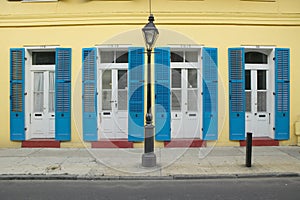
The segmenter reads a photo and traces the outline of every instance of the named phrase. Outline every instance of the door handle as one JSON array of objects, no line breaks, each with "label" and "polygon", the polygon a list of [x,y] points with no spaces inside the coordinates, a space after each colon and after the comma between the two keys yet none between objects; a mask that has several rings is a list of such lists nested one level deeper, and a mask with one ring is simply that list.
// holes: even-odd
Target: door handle
[{"label": "door handle", "polygon": [[29,118],[30,116],[29,121],[31,125],[31,112],[29,115]]}]

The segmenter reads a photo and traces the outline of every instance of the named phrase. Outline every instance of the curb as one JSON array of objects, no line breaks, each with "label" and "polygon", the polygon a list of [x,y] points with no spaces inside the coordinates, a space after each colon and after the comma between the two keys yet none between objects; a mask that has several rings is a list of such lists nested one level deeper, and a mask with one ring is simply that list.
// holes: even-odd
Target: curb
[{"label": "curb", "polygon": [[226,174],[204,175],[179,175],[181,174],[166,176],[88,176],[70,175],[66,174],[56,175],[34,174],[24,174],[16,175],[8,174],[0,175],[0,181],[3,180],[97,180],[102,181],[100,180],[107,181],[130,181],[137,180],[135,181],[144,180],[194,180],[217,179],[233,179],[256,178],[279,178],[296,177],[300,177],[300,174],[296,173],[259,173],[255,174]]}]

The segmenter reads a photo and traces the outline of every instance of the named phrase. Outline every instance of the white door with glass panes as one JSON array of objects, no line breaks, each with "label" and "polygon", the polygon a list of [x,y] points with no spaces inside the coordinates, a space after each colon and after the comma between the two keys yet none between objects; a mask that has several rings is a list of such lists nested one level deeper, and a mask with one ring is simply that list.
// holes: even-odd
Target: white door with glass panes
[{"label": "white door with glass panes", "polygon": [[270,101],[268,98],[268,90],[269,86],[268,81],[269,71],[267,70],[267,66],[261,65],[247,65],[246,63],[245,70],[245,82],[246,104],[246,132],[251,132],[253,135],[253,137],[264,137],[269,136],[270,120],[271,114],[268,107],[268,101]]},{"label": "white door with glass panes", "polygon": [[31,91],[30,98],[30,111],[29,116],[30,134],[30,138],[55,138],[55,98],[55,71],[55,52],[32,52],[32,62],[30,74],[31,79],[30,84]]},{"label": "white door with glass panes", "polygon": [[200,138],[200,130],[199,95],[199,70],[194,68],[185,69],[181,68],[172,68],[171,71],[171,125],[172,138]]},{"label": "white door with glass panes", "polygon": [[127,69],[104,69],[100,71],[100,99],[99,103],[100,129],[100,139],[107,138],[128,138],[127,127],[127,121],[128,117],[127,104]]}]

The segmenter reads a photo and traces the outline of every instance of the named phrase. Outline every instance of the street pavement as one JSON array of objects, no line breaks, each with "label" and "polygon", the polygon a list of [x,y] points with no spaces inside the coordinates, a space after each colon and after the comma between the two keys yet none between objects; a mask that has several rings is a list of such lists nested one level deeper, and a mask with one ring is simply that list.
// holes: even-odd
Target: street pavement
[{"label": "street pavement", "polygon": [[187,179],[210,178],[260,177],[283,176],[300,176],[300,147],[292,146],[283,146],[279,147],[253,147],[252,168],[245,167],[245,147],[217,147],[195,148],[156,148],[155,153],[157,157],[157,166],[153,168],[145,168],[141,166],[141,159],[143,152],[143,148],[125,149],[89,149],[85,148],[71,149],[67,148],[63,149],[37,148],[5,149],[0,149],[0,179],[4,180],[11,179],[105,179],[119,180],[156,179],[164,180],[171,179]]},{"label": "street pavement", "polygon": [[282,178],[264,178],[224,179],[209,179],[187,180],[129,180],[125,181],[117,180],[110,181],[104,180],[99,181],[83,180],[46,180],[0,180],[0,198],[3,200],[31,200],[35,199],[52,200],[64,200],[69,199],[76,200],[89,199],[87,200],[102,199],[108,200],[112,199],[133,200],[146,200],[151,199],[170,200],[168,199],[177,200],[201,199],[218,200],[295,200],[299,200],[300,177],[292,177]]}]

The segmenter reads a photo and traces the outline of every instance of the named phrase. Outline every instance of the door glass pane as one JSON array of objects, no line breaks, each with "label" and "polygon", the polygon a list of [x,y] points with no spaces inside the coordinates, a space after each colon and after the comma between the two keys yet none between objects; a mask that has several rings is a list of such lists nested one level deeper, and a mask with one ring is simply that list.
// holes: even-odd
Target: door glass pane
[{"label": "door glass pane", "polygon": [[111,100],[112,94],[111,96],[112,90],[112,71],[110,70],[104,70],[102,74],[102,110],[111,110]]},{"label": "door glass pane", "polygon": [[34,98],[33,103],[34,112],[43,112],[44,104],[44,73],[42,72],[35,72],[34,75],[34,89],[33,94]]},{"label": "door glass pane", "polygon": [[127,110],[127,70],[118,70],[118,110]]},{"label": "door glass pane", "polygon": [[172,97],[171,95],[172,101],[172,111],[181,111],[181,89],[172,89]]},{"label": "door glass pane", "polygon": [[105,89],[111,89],[112,87],[112,71],[110,70],[104,70],[102,74],[102,88]]},{"label": "door glass pane", "polygon": [[266,112],[267,110],[267,92],[265,91],[258,91],[257,94],[257,111],[260,112]]},{"label": "door glass pane", "polygon": [[183,62],[183,51],[172,51],[171,54],[171,62]]},{"label": "door glass pane", "polygon": [[54,105],[55,107],[54,103],[55,101],[54,99],[55,87],[54,83],[55,85],[54,76],[54,72],[49,72],[49,112],[54,112]]},{"label": "door glass pane", "polygon": [[101,51],[100,54],[100,62],[103,63],[114,63],[114,51]]},{"label": "door glass pane", "polygon": [[257,89],[260,90],[264,90],[268,89],[266,87],[266,70],[258,70],[257,73]]},{"label": "door glass pane", "polygon": [[198,62],[198,58],[199,52],[197,51],[186,51],[185,54],[185,61],[188,62]]},{"label": "door glass pane", "polygon": [[172,85],[171,87],[174,88],[181,88],[181,69],[172,69],[171,73],[172,79],[171,81]]},{"label": "door glass pane", "polygon": [[252,104],[251,106],[252,100],[251,101],[252,92],[250,91],[246,91],[246,112],[251,112],[252,110]]},{"label": "door glass pane", "polygon": [[188,89],[188,111],[197,111],[198,109],[198,89]]},{"label": "door glass pane", "polygon": [[181,69],[172,69],[171,72],[171,103],[172,111],[180,111],[181,109]]},{"label": "door glass pane", "polygon": [[197,70],[195,69],[188,69],[188,88],[197,88],[197,82],[198,84],[197,75]]},{"label": "door glass pane", "polygon": [[251,90],[251,70],[245,70],[245,90]]}]

